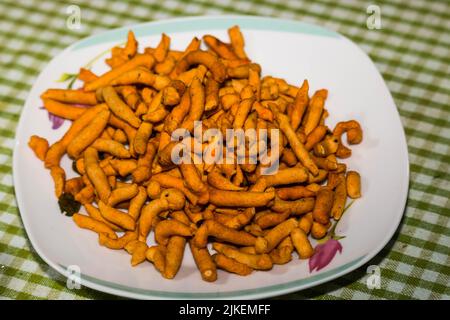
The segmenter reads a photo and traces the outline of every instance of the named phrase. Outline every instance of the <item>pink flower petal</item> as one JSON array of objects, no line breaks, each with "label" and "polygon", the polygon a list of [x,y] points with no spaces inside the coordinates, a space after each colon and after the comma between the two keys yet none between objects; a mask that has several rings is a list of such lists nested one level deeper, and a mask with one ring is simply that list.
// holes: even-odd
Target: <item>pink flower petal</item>
[{"label": "pink flower petal", "polygon": [[314,255],[310,258],[309,263],[309,268],[311,273],[315,268],[317,272],[318,271],[325,267],[332,261],[338,251],[341,253],[343,248],[339,241],[333,239],[329,239],[326,243],[317,245],[315,249]]}]

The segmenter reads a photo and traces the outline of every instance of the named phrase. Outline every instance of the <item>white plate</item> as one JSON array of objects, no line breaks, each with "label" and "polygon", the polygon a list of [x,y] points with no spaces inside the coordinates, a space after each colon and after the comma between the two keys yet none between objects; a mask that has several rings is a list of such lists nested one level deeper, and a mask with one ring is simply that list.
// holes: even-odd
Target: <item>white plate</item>
[{"label": "white plate", "polygon": [[[407,150],[404,134],[395,104],[382,78],[370,58],[350,40],[332,31],[316,26],[299,22],[247,16],[220,16],[216,17],[198,17],[149,23],[113,30],[92,36],[74,44],[55,57],[38,77],[27,99],[17,130],[13,167],[16,196],[23,222],[32,245],[45,262],[64,275],[68,275],[67,267],[73,265],[80,267],[83,285],[112,294],[135,298],[185,298],[189,299],[260,298],[284,294],[317,285],[348,273],[367,262],[381,250],[393,235],[401,219],[406,199],[409,178]],[[167,280],[161,277],[150,263],[144,263],[134,268],[129,265],[129,255],[123,251],[114,251],[98,246],[96,234],[77,228],[71,219],[60,214],[53,192],[53,184],[49,173],[26,145],[31,134],[48,137],[50,144],[59,139],[69,126],[67,122],[58,130],[52,130],[46,112],[39,108],[42,104],[39,95],[49,87],[66,87],[64,83],[57,82],[62,73],[75,73],[93,57],[124,41],[129,27],[135,32],[142,47],[157,44],[163,31],[171,36],[173,48],[184,48],[193,36],[201,37],[207,32],[227,40],[226,28],[236,24],[240,25],[246,39],[246,50],[252,59],[261,64],[264,73],[284,78],[291,83],[299,85],[307,77],[312,91],[325,87],[330,91],[326,104],[330,114],[327,123],[331,128],[340,120],[357,119],[365,131],[362,144],[352,147],[353,155],[346,162],[349,168],[362,173],[362,197],[346,212],[336,232],[347,236],[341,242],[344,251],[337,254],[331,263],[320,271],[309,272],[307,261],[294,259],[286,265],[276,266],[270,272],[256,272],[245,278],[221,272],[215,284],[202,281],[191,256],[187,249],[182,268],[174,280]],[[107,70],[102,58],[92,66],[95,73]],[[69,177],[74,176],[69,159],[64,159],[63,165]]]}]

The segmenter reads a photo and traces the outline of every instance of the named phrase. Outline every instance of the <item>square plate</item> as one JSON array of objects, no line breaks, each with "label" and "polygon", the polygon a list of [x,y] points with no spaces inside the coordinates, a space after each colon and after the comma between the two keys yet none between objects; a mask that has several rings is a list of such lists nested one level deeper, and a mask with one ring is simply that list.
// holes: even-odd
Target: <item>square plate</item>
[{"label": "square plate", "polygon": [[[261,298],[284,294],[317,285],[348,273],[370,260],[385,246],[394,233],[402,217],[408,189],[409,169],[406,141],[395,104],[383,80],[372,61],[359,47],[343,36],[318,26],[294,21],[244,16],[211,16],[176,19],[142,24],[108,31],[82,40],[70,46],[53,59],[37,78],[24,107],[17,130],[13,169],[16,196],[22,219],[32,245],[45,262],[67,277],[69,266],[77,266],[81,272],[82,285],[113,294],[134,298],[177,299]],[[132,268],[129,263],[129,255],[123,251],[114,251],[98,246],[97,234],[77,228],[71,219],[61,214],[54,196],[53,184],[49,173],[26,145],[32,134],[48,137],[50,144],[59,139],[69,126],[67,121],[59,130],[52,130],[45,110],[39,108],[42,104],[39,95],[48,88],[65,87],[58,80],[62,73],[75,73],[95,56],[102,56],[91,68],[96,73],[108,70],[103,60],[108,54],[108,49],[123,42],[129,29],[133,30],[142,46],[156,46],[163,31],[172,38],[172,48],[184,48],[194,36],[200,37],[208,33],[227,40],[226,29],[236,24],[240,26],[246,41],[246,50],[250,58],[262,66],[263,75],[268,74],[286,79],[290,83],[300,85],[305,78],[309,80],[311,92],[326,87],[330,94],[325,104],[330,114],[326,124],[332,128],[339,121],[354,119],[360,122],[364,132],[364,141],[353,148],[352,157],[344,161],[350,169],[357,170],[362,176],[362,198],[357,200],[343,217],[336,232],[347,237],[340,240],[343,250],[337,254],[331,263],[319,271],[309,272],[308,261],[295,259],[286,265],[276,266],[268,272],[255,272],[245,278],[219,271],[217,282],[209,283],[202,281],[189,250],[186,250],[182,267],[174,280],[165,280],[149,262]],[[69,178],[75,175],[71,168],[71,162],[66,156],[61,163]]]}]

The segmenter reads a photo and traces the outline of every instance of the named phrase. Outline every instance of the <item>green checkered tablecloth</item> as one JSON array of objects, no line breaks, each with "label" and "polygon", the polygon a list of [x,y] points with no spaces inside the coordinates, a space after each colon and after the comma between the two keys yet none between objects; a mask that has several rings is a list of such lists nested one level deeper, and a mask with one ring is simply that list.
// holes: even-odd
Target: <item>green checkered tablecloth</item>
[{"label": "green checkered tablecloth", "polygon": [[[450,1],[407,1],[401,0],[379,1],[349,0],[343,1],[327,0],[307,1],[251,0],[156,0],[143,3],[139,1],[50,1],[0,0],[0,299],[86,299],[114,297],[86,288],[70,290],[66,286],[66,280],[42,261],[32,248],[22,225],[15,200],[12,176],[12,152],[16,127],[28,92],[39,73],[53,56],[75,41],[91,34],[118,27],[143,22],[190,15],[245,14],[278,17],[305,21],[328,27],[345,35],[361,46],[372,58],[385,79],[398,107],[406,133],[409,152],[411,179],[406,212],[401,225],[388,245],[367,265],[336,280],[313,288],[281,297],[289,299],[307,298],[330,299],[385,299],[449,299],[450,257],[450,68]],[[81,8],[81,30],[71,30],[66,27],[67,7],[74,4]],[[369,30],[366,25],[368,4],[377,4],[381,11],[381,29]],[[377,265],[381,272],[381,289],[368,289],[366,283],[368,265]]]}]

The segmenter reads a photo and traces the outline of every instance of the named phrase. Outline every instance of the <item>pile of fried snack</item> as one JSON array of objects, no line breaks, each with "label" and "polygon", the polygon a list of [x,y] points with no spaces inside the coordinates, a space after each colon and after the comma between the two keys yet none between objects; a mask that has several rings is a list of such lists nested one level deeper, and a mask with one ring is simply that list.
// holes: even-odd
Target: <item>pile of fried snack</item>
[{"label": "pile of fried snack", "polygon": [[[204,281],[216,281],[218,268],[240,275],[248,275],[254,270],[269,270],[276,264],[286,264],[292,259],[295,251],[300,259],[306,259],[315,254],[308,235],[316,239],[325,237],[333,222],[341,218],[348,198],[360,198],[360,176],[338,160],[351,156],[351,151],[347,145],[361,143],[363,131],[357,121],[339,122],[332,131],[324,124],[329,112],[324,107],[328,91],[322,88],[310,96],[306,79],[299,88],[277,77],[261,76],[261,66],[250,61],[244,50],[244,40],[238,25],[228,29],[230,44],[208,34],[203,37],[207,50],[200,49],[201,40],[194,38],[182,52],[170,48],[171,39],[164,33],[157,47],[146,47],[140,54],[134,34],[130,31],[125,46],[112,48],[110,57],[105,62],[111,69],[101,76],[81,67],[78,78],[83,84],[80,89],[49,89],[41,95],[45,108],[52,114],[73,122],[60,140],[49,146],[47,140],[35,135],[30,138],[29,146],[50,171],[58,198],[68,195],[83,205],[87,214],[75,213],[72,217],[77,226],[97,232],[101,246],[117,250],[124,249],[130,254],[133,267],[147,260],[167,279],[174,278],[181,266],[185,249],[188,245]],[[216,128],[225,135],[226,129],[279,129],[279,170],[273,175],[261,175],[261,163],[235,163],[210,164],[193,162],[175,165],[170,155],[179,142],[170,140],[172,132],[181,127],[193,133],[195,121],[202,121],[203,129]],[[66,154],[72,159],[77,176],[69,179],[60,164],[61,158]],[[156,244],[148,247],[147,240],[152,232]]]}]

